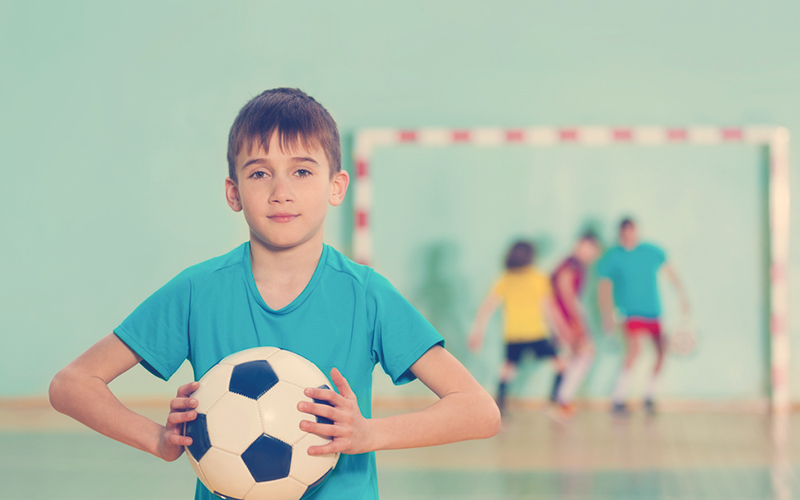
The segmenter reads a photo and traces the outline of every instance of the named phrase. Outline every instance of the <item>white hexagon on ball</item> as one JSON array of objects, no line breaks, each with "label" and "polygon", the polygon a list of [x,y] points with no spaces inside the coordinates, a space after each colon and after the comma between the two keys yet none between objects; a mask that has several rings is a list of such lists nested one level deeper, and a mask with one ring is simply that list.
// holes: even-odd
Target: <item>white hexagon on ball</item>
[{"label": "white hexagon on ball", "polygon": [[322,477],[329,471],[334,468],[339,458],[339,454],[333,454],[317,455],[313,456],[308,454],[308,448],[312,446],[320,446],[330,443],[331,439],[309,433],[293,446],[293,456],[289,476],[292,477],[305,484],[310,485]]},{"label": "white hexagon on ball", "polygon": [[290,477],[287,477],[282,479],[260,483],[256,483],[243,500],[260,500],[279,499],[283,500],[296,499],[300,499],[307,489],[307,486]]},{"label": "white hexagon on ball", "polygon": [[314,416],[297,410],[297,405],[301,400],[311,402],[312,400],[304,395],[303,389],[297,386],[280,380],[276,385],[259,398],[257,403],[260,411],[263,431],[268,435],[275,437],[289,444],[293,444],[300,440],[307,433],[299,428],[301,420],[313,420]]},{"label": "white hexagon on ball", "polygon": [[207,482],[206,487],[213,492],[218,492],[230,497],[239,498],[244,498],[256,483],[247,467],[238,455],[232,454],[212,447],[200,460],[199,465]]},{"label": "white hexagon on ball", "polygon": [[230,376],[233,370],[233,366],[227,365],[218,365],[212,368],[215,372],[213,377],[201,378],[201,382],[199,388],[190,396],[198,400],[198,407],[195,409],[200,413],[207,413],[210,409],[219,399],[223,395],[228,392],[228,388]]},{"label": "white hexagon on ball", "polygon": [[207,427],[211,446],[240,456],[262,433],[262,428],[257,401],[234,393],[229,392],[222,396],[207,414]]},{"label": "white hexagon on ball", "polygon": [[268,361],[280,380],[290,383],[302,388],[311,387],[319,387],[326,385],[330,387],[330,383],[324,373],[317,367],[304,358],[290,351],[282,350],[271,355]]}]

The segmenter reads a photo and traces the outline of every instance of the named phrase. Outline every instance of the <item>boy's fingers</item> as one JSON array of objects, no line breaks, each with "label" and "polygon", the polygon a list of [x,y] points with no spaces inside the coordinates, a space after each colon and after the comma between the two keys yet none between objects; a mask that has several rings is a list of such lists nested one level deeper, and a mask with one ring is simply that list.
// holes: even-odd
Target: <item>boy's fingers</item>
[{"label": "boy's fingers", "polygon": [[305,401],[299,402],[297,407],[299,411],[317,416],[324,417],[336,421],[336,417],[339,412],[335,406],[328,405],[328,404],[312,403]]},{"label": "boy's fingers", "polygon": [[172,434],[168,437],[170,444],[181,446],[187,446],[191,445],[193,441],[191,437],[185,436],[178,434]]},{"label": "boy's fingers", "polygon": [[187,397],[197,390],[199,387],[199,382],[194,381],[188,384],[183,385],[178,388],[177,393],[177,397],[179,398],[183,397]]},{"label": "boy's fingers", "polygon": [[193,410],[190,411],[169,413],[167,420],[169,424],[176,424],[183,423],[189,421],[195,420],[197,416],[197,412]]},{"label": "boy's fingers", "polygon": [[348,382],[345,378],[337,368],[333,368],[331,371],[331,377],[333,382],[339,390],[339,393],[346,398],[351,399],[355,398],[355,394],[351,389]]},{"label": "boy's fingers", "polygon": [[308,448],[308,454],[313,456],[337,453],[344,452],[348,447],[344,440],[335,440],[325,445],[317,446],[312,446]]},{"label": "boy's fingers", "polygon": [[324,437],[332,438],[335,437],[340,437],[344,435],[344,430],[335,425],[318,423],[305,420],[300,422],[300,429],[304,431]]},{"label": "boy's fingers", "polygon": [[198,403],[197,399],[191,398],[181,397],[177,397],[172,399],[170,403],[170,409],[174,411],[177,410],[183,410],[192,409],[196,407]]},{"label": "boy's fingers", "polygon": [[345,400],[343,396],[330,389],[323,389],[310,387],[305,389],[304,394],[313,399],[327,401],[336,406],[341,405]]}]

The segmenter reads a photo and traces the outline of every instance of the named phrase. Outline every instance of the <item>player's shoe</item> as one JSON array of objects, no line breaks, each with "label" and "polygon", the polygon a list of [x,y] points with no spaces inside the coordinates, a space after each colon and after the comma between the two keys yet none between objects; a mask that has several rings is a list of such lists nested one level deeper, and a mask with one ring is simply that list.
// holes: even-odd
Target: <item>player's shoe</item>
[{"label": "player's shoe", "polygon": [[565,423],[573,417],[575,413],[574,405],[565,403],[555,403],[546,406],[543,410],[546,416],[559,423]]},{"label": "player's shoe", "polygon": [[575,405],[571,403],[566,403],[560,402],[557,406],[557,410],[560,416],[564,419],[569,419],[575,416],[576,410]]},{"label": "player's shoe", "polygon": [[630,411],[625,403],[618,402],[614,402],[612,408],[611,412],[613,416],[620,417],[630,417]]}]

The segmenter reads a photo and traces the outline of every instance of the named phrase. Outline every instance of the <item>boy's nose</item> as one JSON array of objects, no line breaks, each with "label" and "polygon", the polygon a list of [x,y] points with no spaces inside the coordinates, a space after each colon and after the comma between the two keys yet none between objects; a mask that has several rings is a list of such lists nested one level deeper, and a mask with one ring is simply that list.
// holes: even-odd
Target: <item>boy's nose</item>
[{"label": "boy's nose", "polygon": [[293,201],[293,196],[286,181],[278,179],[276,179],[270,198],[270,203],[282,203],[286,202]]}]

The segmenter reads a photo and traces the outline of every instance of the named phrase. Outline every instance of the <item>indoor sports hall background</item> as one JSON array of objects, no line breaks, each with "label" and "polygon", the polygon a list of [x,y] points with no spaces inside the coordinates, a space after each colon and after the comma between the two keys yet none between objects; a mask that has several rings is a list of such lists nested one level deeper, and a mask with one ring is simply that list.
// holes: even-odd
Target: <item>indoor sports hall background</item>
[{"label": "indoor sports hall background", "polygon": [[[11,409],[43,407],[52,375],[120,323],[147,296],[186,267],[228,251],[248,238],[244,220],[227,207],[223,194],[227,132],[241,105],[267,87],[296,86],[318,99],[337,120],[343,139],[344,167],[352,172],[353,137],[367,128],[581,126],[782,126],[800,135],[800,38],[795,27],[800,4],[770,1],[647,4],[631,1],[529,2],[525,1],[289,2],[256,1],[76,2],[0,0],[0,290],[0,406],[9,422]],[[456,145],[437,147],[395,146],[378,149],[372,161],[374,265],[441,330],[451,351],[493,392],[501,355],[498,317],[491,325],[495,336],[481,354],[470,353],[464,344],[477,307],[500,271],[505,248],[517,237],[531,238],[540,246],[539,265],[548,271],[568,253],[579,231],[591,225],[607,246],[614,243],[619,218],[630,215],[639,222],[644,239],[660,243],[686,285],[698,334],[697,353],[667,359],[661,390],[663,404],[712,411],[762,409],[769,395],[767,163],[764,148],[728,143],[711,146],[483,147]],[[597,329],[598,357],[578,400],[600,405],[608,400],[623,352],[620,336],[605,338]],[[168,384],[137,367],[112,384],[119,395],[131,401],[162,401],[193,376],[186,365]],[[34,458],[71,439],[65,434],[24,434],[7,422],[0,430],[9,449],[32,449]],[[325,241],[348,254],[352,251],[353,203],[329,211]],[[511,394],[534,403],[545,396],[552,371],[542,364],[528,363]],[[377,369],[375,400],[411,400],[427,392],[417,383],[395,389]],[[791,322],[791,402],[800,403],[800,322]],[[88,450],[116,450],[123,461],[150,463],[118,445],[105,449],[101,437],[86,435]],[[800,288],[800,245],[793,245],[788,272],[791,289]],[[664,286],[666,325],[679,320],[674,293]],[[800,202],[791,206],[791,236],[800,230]],[[791,175],[791,195],[800,194],[800,175]],[[595,292],[588,288],[586,306],[594,314]],[[55,429],[70,426],[50,414]],[[639,363],[642,382],[646,362]]]}]

